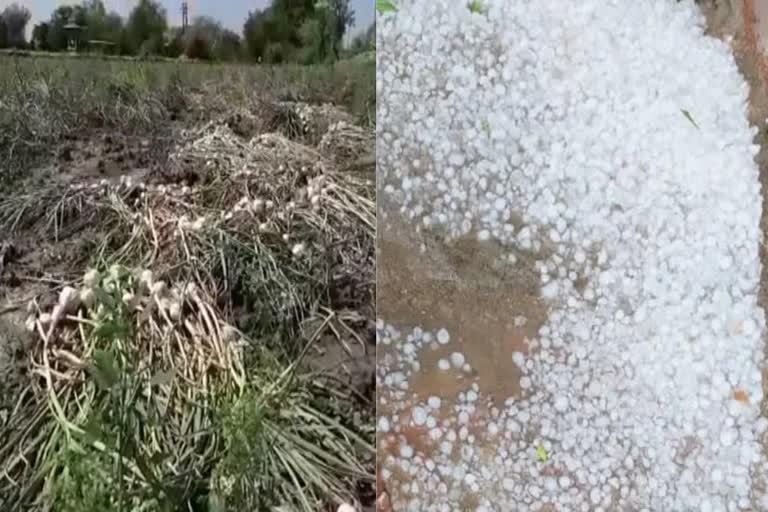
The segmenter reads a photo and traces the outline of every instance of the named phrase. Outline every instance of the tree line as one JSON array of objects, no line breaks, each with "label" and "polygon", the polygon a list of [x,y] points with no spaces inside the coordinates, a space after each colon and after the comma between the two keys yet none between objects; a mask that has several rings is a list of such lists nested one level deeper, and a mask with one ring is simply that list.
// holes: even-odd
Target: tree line
[{"label": "tree line", "polygon": [[0,12],[0,48],[32,49],[52,52],[67,51],[69,38],[67,24],[74,23],[83,29],[80,37],[85,46],[99,47],[117,55],[181,57],[223,61],[246,60],[269,63],[296,62],[306,64],[333,61],[347,54],[373,50],[375,46],[375,26],[371,25],[367,30],[356,37],[348,48],[343,48],[342,42],[345,34],[354,23],[354,13],[349,6],[349,0],[274,0],[268,8],[249,12],[240,34],[226,28],[213,18],[202,16],[195,18],[186,29],[168,24],[166,9],[157,0],[140,0],[125,19],[117,13],[107,11],[102,0],[84,0],[81,4],[60,6],[53,11],[48,20],[38,23],[33,27],[30,40],[26,40],[26,29],[32,15],[27,8],[18,4],[12,4]]}]

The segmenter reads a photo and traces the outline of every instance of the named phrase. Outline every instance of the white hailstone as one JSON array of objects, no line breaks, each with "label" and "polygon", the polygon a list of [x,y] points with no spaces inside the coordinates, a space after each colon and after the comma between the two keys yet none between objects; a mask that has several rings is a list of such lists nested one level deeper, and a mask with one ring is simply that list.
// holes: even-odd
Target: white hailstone
[{"label": "white hailstone", "polygon": [[345,503],[343,504],[342,504],[337,508],[337,512],[357,512],[357,510],[352,505]]},{"label": "white hailstone", "polygon": [[265,207],[267,210],[271,210],[275,205],[274,201],[270,200],[266,200],[265,203]]},{"label": "white hailstone", "polygon": [[36,327],[36,318],[33,316],[28,316],[25,322],[25,327],[28,332],[34,332]]},{"label": "white hailstone", "polygon": [[96,294],[93,288],[82,288],[79,293],[79,299],[82,304],[87,308],[92,308],[96,301]]},{"label": "white hailstone", "polygon": [[267,233],[271,231],[270,228],[269,224],[265,222],[260,224],[258,230],[262,233]]},{"label": "white hailstone", "polygon": [[425,409],[417,406],[413,408],[412,413],[412,418],[413,422],[416,426],[420,426],[424,425],[427,421],[428,416]]},{"label": "white hailstone", "polygon": [[568,399],[564,396],[560,395],[555,397],[554,404],[555,409],[559,412],[565,412],[568,408]]},{"label": "white hailstone", "polygon": [[427,403],[429,407],[433,409],[433,410],[438,409],[441,407],[441,401],[440,397],[436,396],[431,396],[427,399]]},{"label": "white hailstone", "polygon": [[283,241],[285,242],[289,242],[290,238],[290,235],[288,233],[284,233],[282,236]]},{"label": "white hailstone", "polygon": [[731,428],[724,428],[720,434],[720,442],[723,446],[727,447],[732,445],[735,441],[737,437],[736,431]]},{"label": "white hailstone", "polygon": [[450,335],[446,329],[442,327],[437,333],[437,339],[438,343],[444,345],[450,342]]},{"label": "white hailstone", "polygon": [[453,352],[450,357],[450,361],[454,368],[458,368],[458,369],[462,368],[465,363],[465,357],[462,353],[458,352]]},{"label": "white hailstone", "polygon": [[402,443],[400,447],[400,456],[405,459],[409,459],[414,456],[414,451],[412,447],[406,443]]},{"label": "white hailstone", "polygon": [[299,244],[295,244],[292,248],[292,253],[294,256],[298,256],[304,253],[307,246],[303,243],[297,243]]},{"label": "white hailstone", "polygon": [[565,476],[561,476],[558,480],[559,485],[564,489],[570,488],[571,484],[571,479],[567,476],[563,475]]},{"label": "white hailstone", "polygon": [[89,269],[85,274],[83,280],[85,286],[90,288],[94,288],[100,285],[101,278],[100,273],[94,269]]},{"label": "white hailstone", "polygon": [[446,359],[440,359],[437,364],[438,368],[443,371],[446,371],[450,369],[451,365],[451,363]]},{"label": "white hailstone", "polygon": [[383,416],[380,416],[377,425],[377,432],[382,433],[388,433],[390,430],[390,423],[387,417]]}]

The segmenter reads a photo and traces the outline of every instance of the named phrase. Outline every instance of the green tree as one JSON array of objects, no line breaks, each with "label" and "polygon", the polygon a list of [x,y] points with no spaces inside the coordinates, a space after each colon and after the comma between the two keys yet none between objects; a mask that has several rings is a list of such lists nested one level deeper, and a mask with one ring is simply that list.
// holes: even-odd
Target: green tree
[{"label": "green tree", "polygon": [[185,54],[190,58],[208,60],[214,58],[214,51],[220,40],[224,28],[215,20],[205,15],[195,18],[187,33],[185,43]]},{"label": "green tree", "polygon": [[217,59],[225,61],[234,61],[240,59],[243,53],[243,46],[240,36],[231,30],[225,29],[221,35],[218,46],[215,49],[215,54]]},{"label": "green tree", "polygon": [[263,58],[268,41],[267,32],[267,12],[257,10],[249,13],[243,28],[243,37],[248,55],[256,61]]},{"label": "green tree", "polygon": [[29,9],[18,4],[14,3],[4,9],[1,16],[4,22],[6,32],[7,44],[14,47],[23,48],[26,44],[25,32],[26,26],[32,16]]},{"label": "green tree", "polygon": [[67,35],[63,27],[71,21],[81,26],[85,26],[87,20],[86,11],[81,4],[73,6],[66,5],[61,6],[54,10],[48,23],[47,44],[48,48],[52,51],[61,51],[67,49]]},{"label": "green tree", "polygon": [[167,26],[165,9],[155,0],[140,0],[129,16],[125,29],[126,41],[131,53],[142,55],[153,54],[161,54],[163,50],[164,36]]},{"label": "green tree", "polygon": [[307,32],[306,28],[302,28],[307,20],[313,18],[315,14],[314,0],[274,0],[268,9],[261,11],[254,11],[250,13],[244,25],[243,36],[248,55],[255,60],[263,59],[264,62],[276,62],[291,59],[305,52],[297,52],[303,45],[303,32]]},{"label": "green tree", "polygon": [[39,50],[48,51],[50,48],[48,44],[49,30],[49,24],[46,22],[41,22],[33,27],[32,35],[32,39],[31,41],[34,49]]},{"label": "green tree", "polygon": [[4,20],[0,13],[0,48],[7,48],[9,43],[8,42],[8,37],[7,28]]},{"label": "green tree", "polygon": [[334,24],[332,46],[334,55],[337,59],[340,55],[343,38],[348,28],[354,24],[354,12],[350,9],[349,0],[328,0],[332,13],[332,20]]},{"label": "green tree", "polygon": [[[226,29],[217,21],[209,17],[202,16],[195,19],[188,33],[189,39],[187,43],[187,56],[192,57],[189,52],[190,45],[194,44],[196,53],[200,54],[205,53],[207,57],[199,56],[195,58],[207,58],[226,61],[229,60],[235,60],[241,56],[241,44],[240,37],[232,31]],[[206,51],[202,50],[205,45]]]},{"label": "green tree", "polygon": [[95,40],[106,41],[118,44],[120,41],[123,28],[123,21],[119,14],[112,12],[107,12],[102,0],[88,0],[83,3],[83,9],[85,13],[85,24],[87,27],[87,36],[89,40]]},{"label": "green tree", "polygon": [[301,41],[302,45],[302,62],[306,64],[324,62],[332,58],[334,31],[334,22],[332,12],[326,9],[318,9],[313,17],[305,21],[300,30]]},{"label": "green tree", "polygon": [[178,58],[183,54],[185,49],[183,35],[180,27],[171,28],[166,35],[166,40],[163,53],[165,57]]}]

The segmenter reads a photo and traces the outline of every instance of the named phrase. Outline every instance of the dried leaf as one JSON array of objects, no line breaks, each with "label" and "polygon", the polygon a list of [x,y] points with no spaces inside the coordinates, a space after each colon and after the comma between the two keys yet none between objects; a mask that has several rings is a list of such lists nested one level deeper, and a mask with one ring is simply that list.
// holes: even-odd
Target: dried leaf
[{"label": "dried leaf", "polygon": [[685,109],[681,109],[681,111],[686,118],[698,129],[700,129],[700,128],[691,115],[690,112]]}]

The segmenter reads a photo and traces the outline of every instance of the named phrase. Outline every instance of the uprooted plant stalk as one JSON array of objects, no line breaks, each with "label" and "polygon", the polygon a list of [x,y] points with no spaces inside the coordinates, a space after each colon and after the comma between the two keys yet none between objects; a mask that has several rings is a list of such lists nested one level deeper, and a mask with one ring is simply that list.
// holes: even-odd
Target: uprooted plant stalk
[{"label": "uprooted plant stalk", "polygon": [[[340,172],[336,156],[273,132],[244,140],[223,123],[211,123],[189,133],[168,160],[171,170],[195,168],[195,183],[186,183],[170,172],[136,183],[132,178],[73,181],[63,188],[60,183],[0,198],[0,232],[59,243],[89,227],[98,226],[89,273],[82,264],[59,277],[65,284],[53,309],[43,296],[29,308],[27,323],[35,338],[27,352],[31,377],[8,421],[0,426],[0,494],[4,507],[54,506],[56,510],[174,510],[206,504],[225,510],[280,505],[307,511],[352,498],[356,482],[371,480],[372,433],[347,418],[346,396],[320,376],[305,373],[304,357],[322,335],[364,340],[374,301],[374,185],[371,176]],[[320,318],[322,326],[309,337],[301,330],[303,322]],[[358,130],[349,145],[361,143]]]}]

